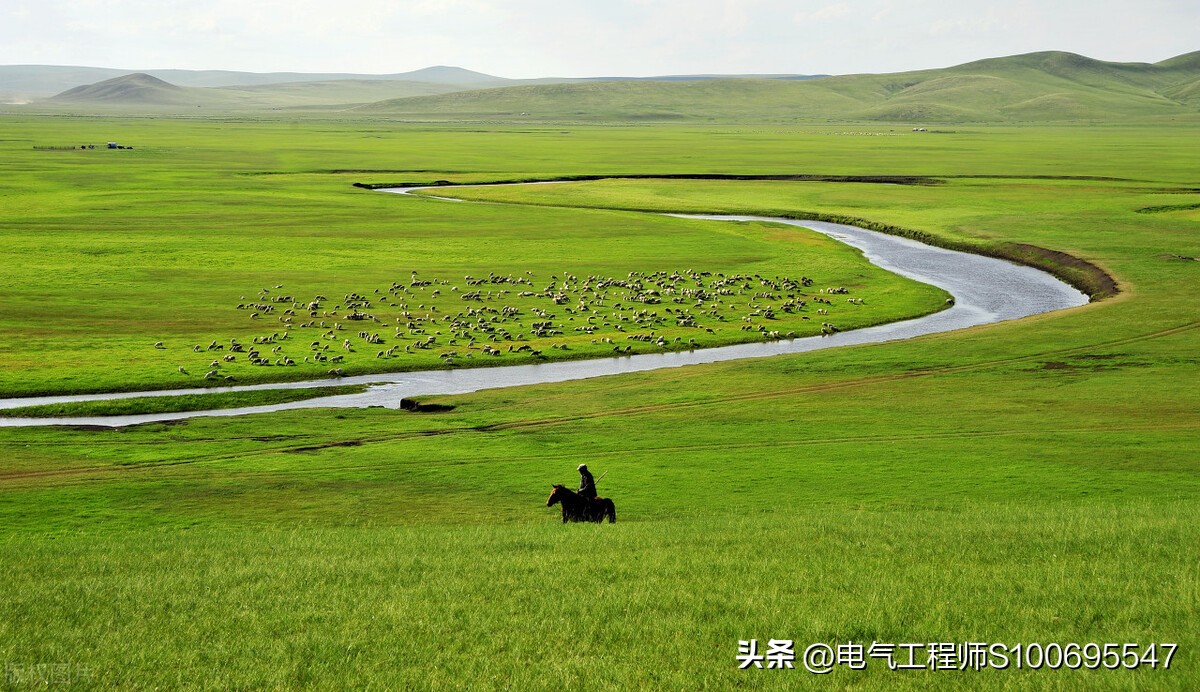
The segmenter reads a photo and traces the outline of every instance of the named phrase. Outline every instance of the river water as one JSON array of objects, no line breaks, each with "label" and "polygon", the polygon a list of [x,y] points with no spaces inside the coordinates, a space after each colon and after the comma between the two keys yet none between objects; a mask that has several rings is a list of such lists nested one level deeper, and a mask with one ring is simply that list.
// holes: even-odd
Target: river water
[{"label": "river water", "polygon": [[822,336],[683,351],[525,365],[379,374],[289,383],[143,392],[0,399],[0,409],[49,403],[217,392],[369,384],[371,389],[358,394],[323,397],[275,405],[159,414],[60,418],[0,418],[0,427],[58,425],[120,426],[206,416],[232,416],[307,408],[354,408],[376,406],[398,408],[403,397],[465,393],[485,389],[557,382],[738,359],[766,357],[845,346],[906,339],[1086,305],[1089,297],[1045,272],[1006,261],[929,246],[912,240],[840,224],[766,217],[689,215],[685,217],[727,221],[767,221],[812,229],[861,250],[869,261],[887,270],[944,289],[954,297],[954,304],[946,310],[915,319]]}]

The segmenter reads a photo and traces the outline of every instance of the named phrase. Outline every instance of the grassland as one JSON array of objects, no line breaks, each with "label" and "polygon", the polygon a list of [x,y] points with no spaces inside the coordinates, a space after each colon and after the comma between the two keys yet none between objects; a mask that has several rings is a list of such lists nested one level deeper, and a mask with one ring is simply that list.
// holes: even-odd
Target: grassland
[{"label": "grassland", "polygon": [[[102,130],[64,118],[55,129],[11,127],[5,166],[15,173],[3,183],[11,220],[4,227],[0,257],[9,269],[0,281],[0,295],[11,307],[0,320],[7,366],[0,374],[0,390],[9,396],[183,387],[303,379],[326,376],[333,363],[309,361],[311,345],[340,320],[329,315],[349,294],[384,295],[398,281],[410,285],[414,271],[438,284],[377,306],[384,324],[368,323],[381,342],[365,343],[356,336],[367,325],[346,320],[330,340],[344,373],[447,367],[445,353],[470,351],[450,342],[449,324],[425,325],[439,346],[378,359],[378,351],[413,346],[418,334],[394,335],[401,313],[453,315],[470,307],[518,307],[524,311],[510,332],[527,338],[501,343],[502,356],[481,359],[499,364],[612,354],[612,337],[640,352],[661,348],[627,340],[610,327],[593,336],[575,332],[575,317],[546,300],[511,297],[478,303],[461,300],[467,275],[532,276],[539,293],[561,273],[625,278],[629,272],[685,271],[808,276],[819,286],[869,287],[866,306],[831,305],[829,320],[844,329],[926,313],[944,305],[944,294],[869,266],[853,251],[812,234],[614,213],[544,210],[534,226],[523,209],[439,203],[357,189],[350,182],[380,174],[429,181],[443,177],[418,164],[416,172],[362,173],[362,157],[386,163],[455,136],[483,142],[483,134],[314,124],[283,127],[246,123],[103,121]],[[729,313],[724,325],[658,330],[674,348],[758,340],[758,333],[739,330],[741,313]],[[244,354],[229,364],[207,344],[230,345],[231,338],[270,357],[271,367],[250,366]],[[818,334],[821,322],[812,306],[805,314],[768,322],[772,331]],[[32,146],[113,139],[135,146],[133,150],[39,151]],[[535,339],[529,332],[534,307],[555,309],[559,334]],[[305,306],[319,294],[329,297],[316,317],[267,300],[288,294]],[[286,333],[293,324],[292,337],[255,348],[255,340]],[[569,137],[549,132],[549,151],[569,143]],[[514,342],[544,354],[508,352]],[[258,304],[280,308],[271,313],[239,307]],[[345,337],[354,339],[354,353],[339,348]],[[314,147],[307,151],[292,146],[307,139]],[[518,168],[500,175],[531,175]],[[289,357],[296,367],[273,365]],[[222,376],[204,379],[215,368]]]},{"label": "grassland", "polygon": [[[487,272],[492,265],[554,273],[587,261],[605,271],[702,259],[731,266],[810,265],[809,245],[766,225],[729,230],[601,208],[849,215],[969,243],[1013,242],[1060,250],[1097,264],[1120,280],[1120,295],[1068,312],[893,344],[440,398],[455,410],[433,415],[384,410],[306,411],[101,432],[49,429],[0,430],[0,586],[0,659],[15,670],[61,663],[92,687],[156,686],[807,688],[818,681],[804,671],[737,671],[737,639],[815,641],[1175,642],[1181,646],[1169,670],[922,672],[836,670],[826,682],[840,687],[1186,689],[1197,685],[1200,517],[1197,277],[1200,240],[1190,206],[1200,193],[1191,127],[975,128],[928,136],[856,127],[437,129],[375,123],[18,119],[5,121],[2,325],[6,391],[148,386],[155,339],[252,337],[236,304],[242,289],[387,285],[401,271]],[[735,173],[946,176],[935,186],[794,182],[601,181],[529,188],[456,189],[454,194],[508,202],[481,206],[394,197],[352,188],[350,182],[463,181],[627,173]],[[608,473],[599,489],[617,502],[617,525],[562,526],[544,503],[552,482],[571,482],[578,462]],[[117,139],[139,145],[133,152],[74,153],[32,152],[33,143]],[[47,348],[60,363],[38,365]]]}]

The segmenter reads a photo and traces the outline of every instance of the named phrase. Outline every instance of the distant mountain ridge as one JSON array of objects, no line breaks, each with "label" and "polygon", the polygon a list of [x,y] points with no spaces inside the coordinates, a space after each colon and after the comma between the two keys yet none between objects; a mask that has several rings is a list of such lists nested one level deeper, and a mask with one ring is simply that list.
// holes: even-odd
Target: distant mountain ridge
[{"label": "distant mountain ridge", "polygon": [[464,88],[436,83],[395,80],[365,80],[347,79],[310,82],[290,82],[229,87],[189,87],[179,86],[145,73],[132,73],[93,84],[76,87],[39,102],[52,107],[97,108],[107,111],[137,109],[191,111],[195,108],[226,111],[295,108],[343,108],[369,102],[408,96],[439,94]]},{"label": "distant mountain ridge", "polygon": [[[647,78],[510,80],[456,67],[437,66],[406,73],[363,77],[325,74],[164,71],[124,74],[64,90],[34,105],[80,112],[232,112],[288,109],[348,111],[364,116],[443,120],[514,119],[528,120],[729,121],[795,122],[826,119],[895,122],[957,122],[1096,121],[1200,115],[1200,50],[1155,63],[1113,63],[1064,52],[1049,51],[974,61],[948,68],[897,73],[831,76],[787,75],[681,75]],[[230,86],[190,86],[163,76],[183,77],[195,84],[239,80],[247,83]],[[61,68],[74,79],[92,68]],[[13,68],[0,67],[0,89],[5,74],[14,75]]]},{"label": "distant mountain ridge", "polygon": [[748,79],[655,84],[620,82],[507,87],[392,100],[361,106],[359,112],[417,119],[438,118],[478,119],[523,117],[548,119],[707,120],[806,121],[828,119],[894,122],[1007,122],[1092,120],[1101,121],[1200,114],[1200,51],[1153,63],[1108,63],[1072,53],[1050,51],[981,60],[948,68],[887,74],[842,75],[802,81]]},{"label": "distant mountain ridge", "polygon": [[[384,74],[276,72],[262,73],[216,70],[147,69],[137,70],[68,66],[9,65],[0,67],[0,95],[18,95],[28,99],[46,98],[80,86],[84,86],[131,74],[145,74],[178,86],[227,88],[309,82],[323,82],[349,80],[362,81],[399,81],[428,83],[461,88],[477,88],[540,83],[565,83],[585,81],[658,80],[669,81],[707,79],[749,75],[677,75],[660,77],[544,78],[525,80],[510,79],[450,66],[433,66],[408,72]],[[811,75],[769,75],[773,78],[790,79],[808,79]]]}]

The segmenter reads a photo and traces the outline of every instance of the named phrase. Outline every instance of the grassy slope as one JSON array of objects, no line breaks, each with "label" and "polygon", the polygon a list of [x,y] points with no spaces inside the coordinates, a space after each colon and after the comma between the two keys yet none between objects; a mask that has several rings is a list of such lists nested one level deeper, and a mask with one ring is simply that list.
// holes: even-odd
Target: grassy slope
[{"label": "grassy slope", "polygon": [[1109,63],[1067,53],[1038,53],[986,60],[943,69],[893,74],[840,76],[808,81],[730,80],[684,83],[619,82],[510,87],[386,101],[359,107],[361,113],[447,118],[510,118],[588,120],[693,120],[790,122],[850,119],[902,122],[1034,122],[1194,116],[1190,86],[1200,74],[1193,60],[1179,60],[1158,65]]},{"label": "grassy slope", "polygon": [[[532,84],[494,88],[497,81],[478,74],[474,80],[451,71],[426,70],[412,75],[416,81],[347,79],[218,88],[181,88],[146,75],[122,75],[34,105],[25,110],[114,114],[207,114],[213,111],[257,111],[281,108],[322,111],[354,108],[355,117],[396,117],[443,120],[607,121],[782,122],[865,120],[903,123],[1103,121],[1185,118],[1195,119],[1195,84],[1200,75],[1200,62],[1193,53],[1156,64],[1104,62],[1069,53],[1042,52],[984,60],[942,69],[886,74],[847,75],[813,80],[732,79],[678,82],[632,81]],[[172,83],[175,73],[159,73]]]},{"label": "grassy slope", "polygon": [[[293,72],[259,73],[218,70],[186,70],[170,69],[141,71],[181,87],[253,87],[257,85],[276,85],[336,81],[401,81],[475,88],[500,84],[509,80],[453,67],[436,66],[410,72],[393,74],[317,73],[297,73]],[[25,65],[0,65],[0,94],[6,91],[36,98],[46,98],[78,86],[91,84],[128,75],[131,70],[74,66]]]},{"label": "grassy slope", "polygon": [[37,110],[80,111],[106,113],[180,113],[193,115],[197,112],[220,111],[251,111],[286,108],[339,107],[396,98],[440,94],[460,90],[459,86],[414,81],[349,79],[222,87],[181,87],[144,74],[122,76],[100,83],[78,87],[36,104]]},{"label": "grassy slope", "polygon": [[[968,239],[1004,238],[1064,250],[1104,265],[1124,282],[1121,297],[1061,314],[897,344],[442,398],[458,408],[437,416],[385,411],[299,412],[104,433],[40,429],[0,431],[4,581],[0,658],[17,665],[62,662],[79,666],[99,685],[426,686],[802,686],[812,681],[801,671],[735,671],[737,638],[843,641],[1180,642],[1172,671],[931,673],[835,672],[836,685],[878,687],[1193,687],[1196,681],[1197,546],[1197,328],[1191,297],[1200,264],[1173,258],[1198,255],[1194,217],[1136,209],[1195,202],[1194,130],[1180,129],[983,129],[952,136],[852,137],[825,130],[592,130],[483,133],[332,125],[318,132],[249,124],[262,147],[228,156],[244,169],[286,170],[243,199],[232,183],[213,194],[179,194],[167,219],[219,217],[218,200],[270,203],[275,213],[243,222],[258,247],[299,235],[297,215],[316,233],[327,223],[324,168],[411,170],[339,176],[345,181],[427,176],[431,179],[660,171],[1112,176],[1133,182],[979,178],[930,187],[788,183],[604,182],[469,194],[512,195],[524,202],[741,211],[834,211]],[[47,228],[72,229],[106,197],[61,161],[8,184],[5,200]],[[569,482],[580,461],[611,473],[599,485],[618,502],[617,525],[563,527],[542,504],[550,482]],[[203,124],[112,122],[140,137],[213,148]],[[572,210],[504,208],[526,228],[590,230]],[[110,200],[102,229],[115,238],[136,193],[171,176],[153,171]],[[183,169],[175,182],[201,188],[229,176],[231,164],[211,162],[212,173]],[[66,122],[24,136],[76,139],[87,123]],[[340,225],[365,211],[347,190]],[[44,207],[20,186],[52,195]],[[629,247],[653,253],[653,237]]]}]

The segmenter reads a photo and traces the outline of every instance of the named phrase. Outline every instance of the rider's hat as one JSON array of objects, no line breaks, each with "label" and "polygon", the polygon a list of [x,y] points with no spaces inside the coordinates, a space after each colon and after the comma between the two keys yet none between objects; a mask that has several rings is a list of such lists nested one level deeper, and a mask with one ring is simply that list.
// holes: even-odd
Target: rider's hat
[{"label": "rider's hat", "polygon": [[586,465],[587,464],[580,464],[577,468],[577,470],[583,470],[587,468]]}]

